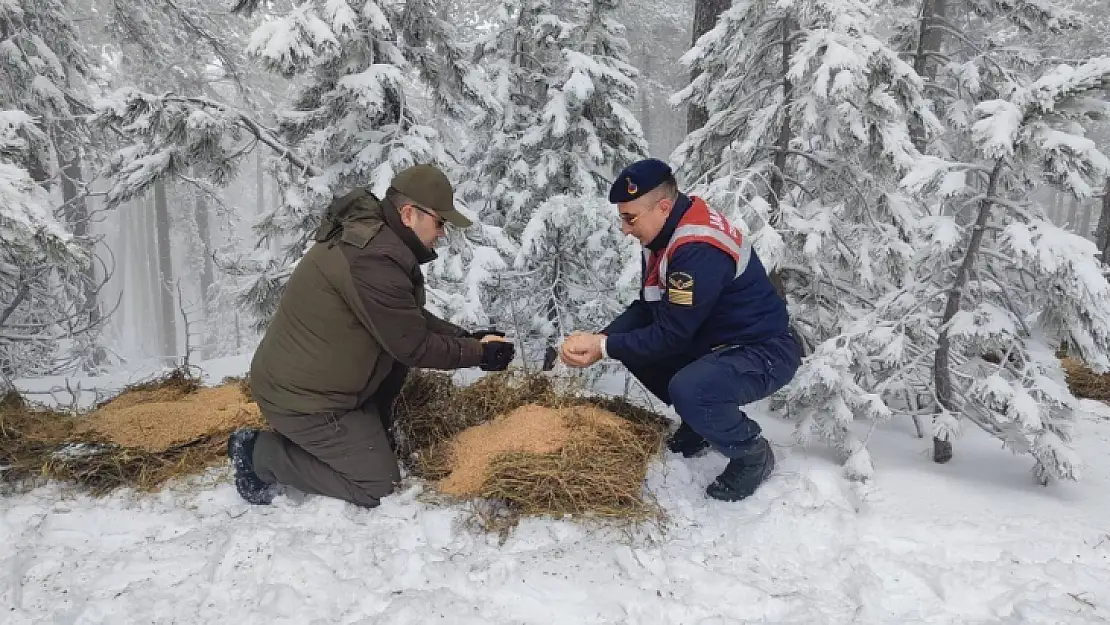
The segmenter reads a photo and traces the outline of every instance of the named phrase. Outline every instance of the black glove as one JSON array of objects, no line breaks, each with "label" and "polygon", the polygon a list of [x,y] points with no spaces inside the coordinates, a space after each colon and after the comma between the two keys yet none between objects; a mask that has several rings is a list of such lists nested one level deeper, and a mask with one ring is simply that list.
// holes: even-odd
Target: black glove
[{"label": "black glove", "polygon": [[467,338],[477,339],[479,340],[490,335],[496,336],[504,338],[507,334],[494,328],[484,330],[478,330],[468,333]]},{"label": "black glove", "polygon": [[482,359],[480,363],[481,369],[485,371],[501,371],[505,370],[513,359],[515,354],[515,347],[513,343],[500,341],[490,341],[483,344]]}]

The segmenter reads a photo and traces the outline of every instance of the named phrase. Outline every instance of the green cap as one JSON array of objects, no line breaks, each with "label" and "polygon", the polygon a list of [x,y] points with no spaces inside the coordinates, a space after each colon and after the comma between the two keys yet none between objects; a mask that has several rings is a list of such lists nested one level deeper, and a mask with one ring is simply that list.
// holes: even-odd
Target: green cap
[{"label": "green cap", "polygon": [[410,167],[398,173],[393,179],[390,186],[414,202],[435,212],[438,216],[455,226],[466,229],[473,223],[454,208],[453,189],[445,174],[433,165],[422,164]]}]

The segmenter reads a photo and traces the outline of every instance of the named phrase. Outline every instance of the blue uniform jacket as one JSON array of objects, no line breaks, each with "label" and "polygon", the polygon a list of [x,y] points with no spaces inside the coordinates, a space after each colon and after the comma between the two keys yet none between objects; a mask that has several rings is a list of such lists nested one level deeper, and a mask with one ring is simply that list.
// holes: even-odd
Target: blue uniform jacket
[{"label": "blue uniform jacket", "polygon": [[[727,253],[707,243],[691,242],[682,245],[676,250],[667,267],[668,277],[679,271],[693,279],[691,304],[673,303],[667,296],[656,302],[645,301],[642,287],[640,297],[601,332],[607,335],[606,350],[609,356],[627,364],[646,364],[680,356],[695,359],[722,345],[750,345],[789,333],[789,318],[785,302],[778,296],[754,250],[746,270],[738,277],[734,277],[735,263]],[[691,204],[690,197],[681,194],[661,233],[647,247],[658,253],[665,249],[680,220]],[[641,259],[642,276],[648,270]]]}]

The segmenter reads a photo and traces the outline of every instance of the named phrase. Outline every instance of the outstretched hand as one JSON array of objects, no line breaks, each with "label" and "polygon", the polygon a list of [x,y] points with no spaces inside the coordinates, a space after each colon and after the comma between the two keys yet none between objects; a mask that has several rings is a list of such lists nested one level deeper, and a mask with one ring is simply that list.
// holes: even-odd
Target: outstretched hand
[{"label": "outstretched hand", "polygon": [[560,359],[570,367],[585,368],[601,360],[603,356],[601,348],[602,335],[574,332],[563,343],[560,350]]},{"label": "outstretched hand", "polygon": [[483,347],[482,358],[480,364],[480,368],[485,371],[502,371],[508,368],[515,355],[515,348],[514,344],[500,337],[491,336],[482,339]]}]

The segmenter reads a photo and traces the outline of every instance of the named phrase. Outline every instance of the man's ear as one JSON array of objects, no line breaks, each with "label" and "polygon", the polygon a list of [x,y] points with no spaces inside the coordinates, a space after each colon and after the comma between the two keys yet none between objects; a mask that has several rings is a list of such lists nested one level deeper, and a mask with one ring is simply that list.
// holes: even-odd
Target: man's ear
[{"label": "man's ear", "polygon": [[669,195],[661,201],[660,208],[661,213],[666,216],[670,214],[674,206],[674,200]]},{"label": "man's ear", "polygon": [[398,213],[401,219],[402,224],[410,228],[412,228],[415,222],[414,208],[408,204],[403,204],[398,207]]}]

